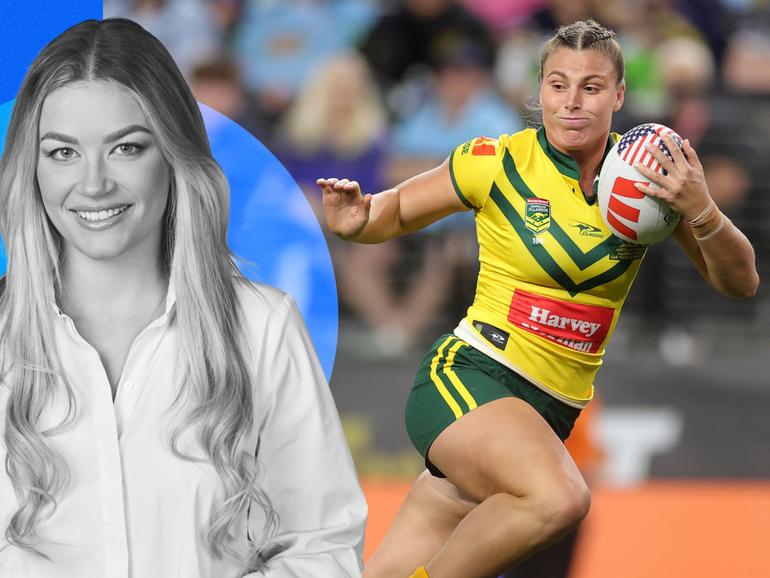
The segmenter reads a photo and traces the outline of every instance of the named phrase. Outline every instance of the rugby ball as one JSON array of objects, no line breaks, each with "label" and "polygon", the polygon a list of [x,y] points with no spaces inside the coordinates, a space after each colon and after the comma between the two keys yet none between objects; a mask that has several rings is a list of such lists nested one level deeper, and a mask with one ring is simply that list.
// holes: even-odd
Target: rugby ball
[{"label": "rugby ball", "polygon": [[647,179],[633,167],[638,161],[658,173],[667,174],[659,163],[645,148],[646,143],[650,143],[658,147],[671,159],[671,153],[661,139],[664,134],[670,134],[679,147],[683,148],[683,142],[680,136],[671,129],[663,125],[652,123],[648,123],[634,127],[622,136],[605,157],[598,179],[598,202],[602,217],[614,235],[629,242],[645,245],[657,243],[668,237],[681,219],[681,215],[675,211],[664,201],[645,195],[634,186],[635,182],[650,183]]}]

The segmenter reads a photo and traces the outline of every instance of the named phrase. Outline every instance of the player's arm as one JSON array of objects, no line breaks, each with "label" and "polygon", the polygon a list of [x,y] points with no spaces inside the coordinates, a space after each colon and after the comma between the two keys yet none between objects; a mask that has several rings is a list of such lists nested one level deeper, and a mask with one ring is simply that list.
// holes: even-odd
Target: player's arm
[{"label": "player's arm", "polygon": [[641,165],[635,166],[652,184],[648,186],[637,182],[637,188],[646,194],[663,199],[684,218],[673,234],[685,252],[708,283],[724,294],[736,298],[750,298],[755,294],[760,281],[756,269],[754,250],[746,237],[719,209],[709,194],[702,166],[689,141],[685,141],[683,151],[676,146],[669,135],[662,137],[672,155],[673,161],[657,148],[648,147],[667,172],[667,176],[657,173]]},{"label": "player's arm", "polygon": [[723,215],[724,223],[722,228],[708,239],[698,240],[693,233],[692,227],[683,221],[674,232],[674,236],[703,277],[714,287],[726,295],[736,298],[749,298],[754,296],[759,284],[759,277],[756,270],[754,250],[745,235]]},{"label": "player's arm", "polygon": [[375,194],[362,194],[358,182],[345,179],[328,178],[315,181],[323,189],[323,208],[325,219],[330,230],[341,238],[361,243],[378,243],[422,228],[450,214],[468,209],[455,192],[450,175],[448,159],[439,166],[409,179],[391,189]]}]

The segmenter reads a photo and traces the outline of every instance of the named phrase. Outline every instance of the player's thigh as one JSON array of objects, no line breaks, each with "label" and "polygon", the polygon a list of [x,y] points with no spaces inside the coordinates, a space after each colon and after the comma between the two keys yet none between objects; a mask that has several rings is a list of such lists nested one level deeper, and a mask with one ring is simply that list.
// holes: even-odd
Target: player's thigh
[{"label": "player's thigh", "polygon": [[500,490],[522,496],[547,483],[580,485],[582,479],[562,443],[571,430],[580,410],[566,405],[530,383],[514,372],[453,335],[444,335],[436,342],[423,360],[407,403],[406,414],[407,431],[416,447],[426,458],[426,466],[436,475],[445,475],[479,501]]},{"label": "player's thigh", "polygon": [[492,401],[478,407],[454,422],[438,435],[429,451],[429,461],[446,475],[448,479],[475,499],[481,501],[494,494],[504,492],[517,496],[537,498],[568,499],[572,496],[584,501],[587,491],[584,480],[562,442],[540,413],[526,401],[513,396]]},{"label": "player's thigh", "polygon": [[487,364],[486,360],[494,362],[451,333],[438,338],[422,361],[406,404],[405,415],[407,432],[415,447],[426,459],[426,465],[431,472],[441,476],[427,458],[427,452],[439,434],[464,415],[488,401],[514,395],[494,372],[499,369],[491,364]]}]

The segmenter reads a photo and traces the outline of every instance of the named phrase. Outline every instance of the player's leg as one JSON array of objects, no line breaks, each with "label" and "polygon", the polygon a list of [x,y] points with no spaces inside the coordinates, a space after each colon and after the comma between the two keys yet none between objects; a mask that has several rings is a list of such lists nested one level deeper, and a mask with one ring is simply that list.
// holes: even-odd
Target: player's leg
[{"label": "player's leg", "polygon": [[450,425],[436,439],[429,451],[430,462],[444,473],[459,488],[480,503],[461,522],[442,548],[426,566],[431,578],[494,578],[538,549],[556,541],[580,522],[588,511],[590,499],[586,484],[558,436],[533,406],[521,399],[510,397],[493,401],[479,406]]},{"label": "player's leg", "polygon": [[456,487],[444,479],[438,478],[425,471],[414,483],[401,506],[394,522],[380,545],[364,569],[364,578],[408,578],[416,567],[426,563],[439,551],[465,515],[473,509],[475,503],[470,502],[458,493]]},{"label": "player's leg", "polygon": [[537,552],[522,563],[506,572],[503,578],[569,578],[580,529],[567,534],[563,539],[552,545]]},{"label": "player's leg", "polygon": [[[525,498],[528,503],[542,495],[537,486],[548,480],[554,487],[553,501],[548,505],[533,508],[537,515],[567,509],[560,478],[572,479],[577,490],[573,493],[566,492],[567,497],[574,495],[587,500],[584,483],[561,442],[569,433],[579,410],[567,406],[528,383],[506,368],[452,335],[445,335],[438,340],[423,360],[407,403],[406,412],[407,430],[417,449],[425,456],[430,448],[431,459],[425,462],[432,469],[433,452],[438,452],[439,458],[453,474],[467,468],[473,471],[489,472],[492,481],[500,480],[501,494]],[[479,556],[470,551],[479,541],[487,547],[487,536],[492,536],[491,548],[500,533],[481,529],[469,542],[464,552],[470,565],[476,565]],[[494,495],[472,477],[465,486],[458,484],[464,495],[481,502]],[[457,451],[444,451],[444,438],[452,450],[454,435],[447,432],[463,431],[469,426],[468,439],[457,447]],[[484,520],[483,512],[494,510],[495,499],[488,504],[482,504],[469,513],[473,520]],[[501,558],[519,559],[508,554],[511,548],[505,544],[502,554],[492,555],[491,564],[496,567],[505,563]],[[510,481],[510,471],[515,473],[514,480],[521,478],[523,488],[535,487],[531,494],[515,492],[516,485]],[[444,545],[431,562],[437,564],[446,558]],[[528,513],[533,509],[524,507],[524,531],[528,533]],[[467,526],[466,518],[448,540],[451,544],[457,533]],[[500,512],[504,521],[511,522],[506,505]],[[450,571],[444,575],[459,578],[463,575]],[[464,482],[465,478],[459,475],[454,479],[449,480]],[[488,468],[483,467],[486,462],[495,462]],[[468,577],[486,574],[469,573]],[[563,475],[552,475],[551,470]],[[515,447],[510,447],[513,437]]]}]

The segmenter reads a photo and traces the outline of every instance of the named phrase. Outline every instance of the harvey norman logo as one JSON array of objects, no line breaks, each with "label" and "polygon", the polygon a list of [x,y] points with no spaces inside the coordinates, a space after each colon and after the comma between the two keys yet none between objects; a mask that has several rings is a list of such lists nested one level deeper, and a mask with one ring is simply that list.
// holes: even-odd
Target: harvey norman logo
[{"label": "harvey norman logo", "polygon": [[508,319],[519,328],[574,350],[589,353],[598,352],[607,337],[614,315],[614,309],[564,301],[516,290],[512,298]]},{"label": "harvey norman logo", "polygon": [[550,327],[557,327],[561,329],[569,329],[573,332],[579,333],[589,337],[593,336],[603,325],[600,323],[594,323],[584,320],[561,316],[553,313],[547,309],[534,306],[531,306],[531,313],[528,319]]}]

